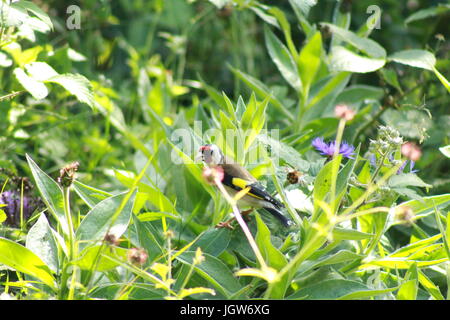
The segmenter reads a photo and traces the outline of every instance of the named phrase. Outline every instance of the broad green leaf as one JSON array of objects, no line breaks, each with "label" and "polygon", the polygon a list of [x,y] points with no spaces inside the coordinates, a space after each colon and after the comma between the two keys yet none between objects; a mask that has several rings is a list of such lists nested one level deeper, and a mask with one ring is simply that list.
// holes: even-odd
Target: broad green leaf
[{"label": "broad green leaf", "polygon": [[53,25],[48,15],[34,3],[30,1],[21,1],[23,0],[12,3],[11,6],[13,8],[17,8],[24,9],[33,14],[41,21],[45,23],[49,28],[51,30],[53,29]]},{"label": "broad green leaf", "polygon": [[[256,219],[258,231],[255,240],[260,251],[265,261],[267,262],[268,266],[278,271],[285,267],[288,262],[285,256],[272,244],[271,239],[271,234],[268,228],[264,223],[259,215],[260,214],[256,214]],[[288,279],[287,274],[279,281],[275,284],[271,294],[271,299],[281,299],[284,297],[286,290],[288,286]]]},{"label": "broad green leaf", "polygon": [[58,74],[53,68],[46,63],[44,62],[34,62],[27,64],[24,66],[28,74],[34,79],[38,81],[45,81],[49,79],[50,78],[57,76]]},{"label": "broad green leaf", "polygon": [[340,228],[338,227],[334,227],[332,232],[332,236],[334,240],[361,240],[373,238],[374,234],[357,231],[358,230]]},{"label": "broad green leaf", "polygon": [[436,63],[436,59],[433,53],[428,51],[415,49],[410,49],[412,50],[407,50],[396,52],[388,57],[388,60],[407,65],[414,67],[426,69],[432,71]]},{"label": "broad green leaf", "polygon": [[95,246],[89,247],[83,250],[79,255],[80,258],[74,261],[73,264],[79,267],[83,270],[87,270],[96,271],[102,272],[110,270],[121,265],[115,261],[105,258],[104,255],[110,256],[116,258],[121,258],[121,260],[125,262],[127,258],[127,249],[119,247],[109,248],[111,247],[98,245],[99,246]]},{"label": "broad green leaf", "polygon": [[386,56],[386,52],[384,48],[376,42],[370,39],[361,37],[350,31],[339,27],[335,25],[327,23],[321,23],[328,27],[332,33],[336,35],[343,41],[347,42],[360,51],[366,54],[372,58],[384,59]]},{"label": "broad green leaf", "polygon": [[338,252],[328,255],[323,256],[317,259],[317,256],[323,255],[318,250],[314,256],[311,256],[311,260],[305,261],[307,262],[302,263],[297,272],[297,274],[304,274],[312,269],[316,269],[323,266],[327,266],[331,265],[340,264],[346,262],[350,263],[352,261],[358,260],[364,257],[363,256],[355,253],[348,250],[339,250]]},{"label": "broad green leaf", "polygon": [[76,180],[73,183],[73,188],[80,198],[91,208],[93,207],[100,202],[105,199],[112,196],[113,195],[109,193],[104,191],[84,184]]},{"label": "broad green leaf", "polygon": [[[416,219],[424,218],[434,212],[434,208],[444,208],[450,204],[450,194],[445,194],[441,195],[427,197],[423,197],[422,200],[410,200],[402,203],[393,208],[392,211],[394,214],[400,207],[409,207],[414,213]],[[393,219],[390,221],[391,225],[395,223]]]},{"label": "broad green leaf", "polygon": [[31,77],[26,74],[23,69],[19,68],[17,68],[13,71],[15,76],[19,82],[35,99],[39,100],[43,99],[47,96],[49,92],[47,88],[44,83],[38,81]]},{"label": "broad green leaf", "polygon": [[407,257],[421,249],[430,245],[442,238],[442,234],[437,234],[437,235],[421,240],[412,243],[397,250],[388,256],[391,257]]},{"label": "broad green leaf", "polygon": [[367,298],[392,292],[398,289],[398,287],[392,287],[394,288],[380,289],[371,289],[367,290],[355,291],[339,298],[337,299],[339,300],[348,300],[365,299]]},{"label": "broad green leaf", "polygon": [[303,87],[304,96],[307,97],[309,92],[310,87],[313,82],[318,71],[321,63],[322,51],[322,41],[321,32],[317,31],[309,40],[307,44],[303,47],[299,55],[297,62],[301,80]]},{"label": "broad green leaf", "polygon": [[76,233],[76,237],[79,242],[80,248],[84,248],[104,239],[104,238],[107,233],[113,235],[118,239],[126,230],[130,221],[136,193],[135,190],[132,195],[121,209],[121,211],[116,214],[127,194],[128,193],[124,193],[110,197],[100,202],[92,208],[82,221]]},{"label": "broad green leaf", "polygon": [[26,247],[39,257],[49,268],[52,272],[57,273],[59,268],[58,259],[58,246],[56,241],[53,235],[53,232],[50,226],[44,213],[41,213],[39,218],[36,223],[32,226],[28,232],[26,239]]},{"label": "broad green leaf", "polygon": [[366,73],[375,71],[383,67],[385,63],[385,58],[370,58],[359,55],[343,47],[339,46],[334,46],[331,51],[330,68],[334,71],[346,71],[360,73]]},{"label": "broad green leaf", "polygon": [[139,220],[140,219],[133,214],[133,224],[129,227],[130,235],[131,233],[130,240],[134,246],[144,248],[147,252],[150,261],[152,261],[156,258],[164,254],[164,248],[163,248],[165,241],[161,233],[158,229],[153,226],[151,222],[143,222]]},{"label": "broad green leaf", "polygon": [[0,209],[0,224],[2,224],[5,220],[6,222],[7,217],[6,212],[5,214],[4,210]]},{"label": "broad green leaf", "polygon": [[91,84],[88,79],[83,76],[79,74],[62,74],[51,77],[44,82],[56,83],[60,85],[77,98],[81,102],[85,103],[91,107],[93,107],[94,103],[94,97]]},{"label": "broad green leaf", "polygon": [[[197,273],[206,280],[212,285],[220,292],[227,297],[228,297],[240,290],[242,287],[238,280],[234,276],[230,269],[220,260],[204,252],[205,261],[198,265],[195,265],[194,267]],[[177,257],[177,261],[178,260],[184,264],[191,265],[195,256],[195,252],[191,251],[187,251]]]},{"label": "broad green leaf", "polygon": [[64,205],[63,192],[57,183],[43,171],[37,165],[27,153],[26,157],[37,187],[41,195],[42,199],[51,213],[52,213],[60,225],[64,233],[68,234],[69,230],[64,210]]},{"label": "broad green leaf", "polygon": [[400,300],[415,300],[417,296],[418,286],[417,280],[409,280],[401,284],[401,285],[397,294],[397,299]]},{"label": "broad green leaf", "polygon": [[301,299],[303,298],[307,300],[333,300],[341,298],[347,296],[352,293],[357,292],[370,290],[371,289],[362,283],[355,281],[351,280],[339,279],[333,279],[329,280],[324,280],[297,291],[286,299]]},{"label": "broad green leaf", "polygon": [[289,51],[284,45],[273,33],[268,27],[264,27],[265,37],[265,42],[270,56],[272,60],[275,64],[283,77],[284,77],[288,84],[292,86],[296,91],[300,91],[301,87],[301,83],[294,60]]},{"label": "broad green leaf", "polygon": [[393,258],[388,257],[375,260],[363,264],[357,269],[362,270],[371,270],[376,269],[380,267],[391,269],[409,269],[412,265],[416,263],[418,267],[422,267],[433,266],[439,264],[443,262],[448,261],[448,258],[444,258],[435,260],[424,261],[414,260],[410,260],[407,258]]},{"label": "broad green leaf", "polygon": [[410,173],[402,173],[393,176],[389,179],[388,184],[391,188],[406,187],[410,186],[431,188],[432,186],[422,181],[417,175]]},{"label": "broad green leaf", "polygon": [[328,97],[332,97],[340,93],[344,88],[346,84],[350,78],[350,74],[347,72],[339,72],[338,74],[332,75],[325,79],[320,81],[312,87],[311,94],[311,98],[308,102],[308,108],[310,108],[323,100]]},{"label": "broad green leaf", "polygon": [[55,280],[49,267],[36,255],[30,250],[8,239],[0,238],[0,263],[5,265],[20,272],[33,276],[52,288],[55,288]]},{"label": "broad green leaf", "polygon": [[221,253],[227,249],[231,239],[231,233],[227,230],[223,228],[219,229],[211,229],[206,231],[194,242],[190,248],[190,251],[195,251],[195,249],[200,248],[203,252],[211,255],[212,256],[218,257]]},{"label": "broad green leaf", "polygon": [[439,300],[445,300],[438,286],[433,283],[419,268],[418,270],[418,279],[420,283],[428,292],[434,299]]},{"label": "broad green leaf", "polygon": [[336,104],[343,103],[349,105],[353,105],[357,107],[361,104],[367,103],[369,101],[377,101],[383,97],[384,93],[382,89],[377,87],[364,85],[353,85],[344,89],[336,98]]},{"label": "broad green leaf", "polygon": [[337,179],[337,176],[333,178],[333,171],[332,173],[333,164],[337,162],[338,164],[337,166],[338,168],[342,160],[342,156],[338,155],[337,157],[327,163],[320,171],[317,175],[314,184],[313,196],[314,206],[314,211],[317,212],[319,208],[319,203],[324,202],[328,203],[330,199],[331,185],[331,179]]},{"label": "broad green leaf", "polygon": [[316,263],[314,264],[314,268],[320,267],[321,266],[332,265],[355,260],[360,259],[364,256],[355,253],[348,250],[341,250],[330,256],[327,256]]}]

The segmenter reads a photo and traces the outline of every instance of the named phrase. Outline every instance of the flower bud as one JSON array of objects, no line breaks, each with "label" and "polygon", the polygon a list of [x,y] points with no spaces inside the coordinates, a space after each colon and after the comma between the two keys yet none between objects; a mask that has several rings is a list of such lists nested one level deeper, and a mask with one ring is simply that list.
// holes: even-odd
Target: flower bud
[{"label": "flower bud", "polygon": [[346,105],[344,104],[339,104],[335,106],[335,113],[336,117],[343,119],[347,120],[345,121],[350,121],[354,118],[355,114],[355,112]]},{"label": "flower bud", "polygon": [[66,188],[70,187],[72,183],[75,178],[75,172],[78,171],[79,165],[79,163],[80,162],[76,161],[64,167],[60,170],[60,175],[58,178],[58,183],[62,186]]},{"label": "flower bud", "polygon": [[133,264],[138,265],[143,265],[146,261],[148,257],[148,255],[144,249],[140,248],[130,248],[127,253],[128,261]]},{"label": "flower bud", "polygon": [[415,162],[419,160],[422,154],[422,152],[420,148],[413,142],[407,142],[401,146],[401,153],[407,158]]}]

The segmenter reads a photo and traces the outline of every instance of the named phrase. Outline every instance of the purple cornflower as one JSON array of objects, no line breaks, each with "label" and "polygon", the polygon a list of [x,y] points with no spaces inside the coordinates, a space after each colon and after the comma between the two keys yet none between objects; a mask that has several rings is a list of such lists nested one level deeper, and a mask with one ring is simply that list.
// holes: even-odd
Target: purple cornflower
[{"label": "purple cornflower", "polygon": [[25,222],[32,214],[39,205],[39,201],[35,198],[25,195],[21,201],[21,193],[17,191],[6,191],[0,194],[0,204],[7,205],[0,207],[6,214],[7,218],[5,223],[11,226],[20,226],[21,204],[23,200],[23,218]]},{"label": "purple cornflower", "polygon": [[[312,146],[317,149],[316,150],[320,152],[321,155],[324,155],[328,157],[332,157],[334,155],[335,149],[336,141],[331,141],[329,144],[325,143],[323,138],[322,137],[318,137],[312,140]],[[355,154],[354,151],[355,148],[351,145],[347,143],[345,141],[341,143],[339,148],[339,152],[342,156],[347,158],[354,159],[352,156]]]}]

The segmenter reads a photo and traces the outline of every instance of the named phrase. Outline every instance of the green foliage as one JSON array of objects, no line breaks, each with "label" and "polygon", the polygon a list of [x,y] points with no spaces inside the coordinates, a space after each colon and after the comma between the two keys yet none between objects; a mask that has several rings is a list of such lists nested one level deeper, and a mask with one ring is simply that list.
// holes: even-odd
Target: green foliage
[{"label": "green foliage", "polygon": [[[169,0],[103,2],[83,0],[80,30],[68,28],[68,1],[1,1],[0,8],[0,148],[0,291],[22,299],[390,299],[404,300],[449,298],[450,218],[450,194],[448,172],[450,118],[448,114],[449,86],[448,5],[391,1],[381,4],[381,16],[366,14],[371,1],[269,1],[214,0],[206,1]],[[199,147],[207,142],[217,144],[225,154],[247,168],[269,192],[284,204],[283,212],[294,224],[286,229],[262,210],[250,214],[246,221],[251,237],[233,221],[230,228],[216,228],[219,223],[230,219],[234,203],[204,179],[204,165],[194,160]],[[352,146],[352,154],[336,156],[311,144],[314,138]],[[403,148],[406,140],[420,145],[419,157]],[[349,118],[335,113],[337,104],[352,110]],[[78,160],[75,170],[65,164]],[[15,217],[21,224],[10,224]]]}]

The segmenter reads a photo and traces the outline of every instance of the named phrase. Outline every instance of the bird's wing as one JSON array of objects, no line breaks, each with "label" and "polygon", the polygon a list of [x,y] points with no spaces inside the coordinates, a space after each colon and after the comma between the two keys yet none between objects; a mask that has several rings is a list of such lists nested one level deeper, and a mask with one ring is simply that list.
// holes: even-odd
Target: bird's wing
[{"label": "bird's wing", "polygon": [[274,198],[265,190],[263,186],[256,182],[247,180],[233,176],[229,174],[225,171],[224,178],[222,182],[224,185],[229,187],[237,191],[250,187],[250,189],[247,194],[249,196],[262,200],[266,201],[274,205],[279,208],[284,207],[283,204]]}]

